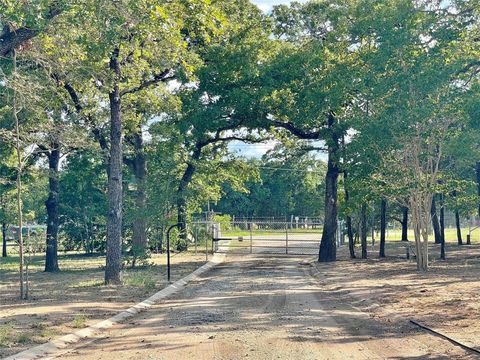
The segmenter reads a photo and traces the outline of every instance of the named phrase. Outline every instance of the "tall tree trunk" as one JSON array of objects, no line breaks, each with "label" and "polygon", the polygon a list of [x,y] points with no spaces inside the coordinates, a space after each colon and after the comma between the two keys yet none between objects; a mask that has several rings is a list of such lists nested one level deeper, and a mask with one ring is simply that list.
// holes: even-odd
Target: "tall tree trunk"
[{"label": "tall tree trunk", "polygon": [[[180,238],[186,240],[187,236],[186,232],[187,214],[187,206],[186,195],[185,193],[188,186],[191,181],[194,174],[196,170],[196,167],[193,162],[189,162],[180,182],[179,186],[177,190],[177,220],[179,224]],[[197,150],[193,155],[194,161],[198,160],[201,150]]]},{"label": "tall tree trunk", "polygon": [[[477,189],[477,193],[479,196],[480,198],[480,161],[477,161],[476,166],[476,173]],[[478,215],[480,218],[480,203],[478,206]]]},{"label": "tall tree trunk", "polygon": [[330,134],[330,141],[327,141],[328,147],[328,157],[327,170],[325,182],[325,215],[323,231],[319,251],[319,262],[328,262],[336,260],[337,211],[337,198],[338,178],[340,170],[339,167],[339,137],[335,129],[336,121],[334,114],[330,113],[327,120],[328,127]]},{"label": "tall tree trunk", "polygon": [[385,252],[386,232],[386,219],[387,203],[385,199],[382,199],[381,202],[380,226],[380,244],[379,257],[385,257]]},{"label": "tall tree trunk", "polygon": [[431,212],[431,216],[434,233],[435,240],[435,244],[441,244],[442,241],[440,227],[438,218],[437,213],[435,196],[434,196],[432,201]]},{"label": "tall tree trunk", "polygon": [[348,238],[349,250],[350,257],[351,259],[355,259],[356,258],[355,249],[355,240],[353,232],[352,223],[352,219],[350,215],[349,214],[346,218],[347,234]]},{"label": "tall tree trunk", "polygon": [[146,171],[146,164],[142,133],[140,128],[133,136],[133,141],[135,149],[135,155],[133,165],[135,177],[137,184],[137,188],[135,202],[136,212],[133,224],[133,228],[132,243],[134,250],[143,253],[146,249],[148,245],[147,243],[145,215],[146,199],[145,189]]},{"label": "tall tree trunk", "polygon": [[107,241],[107,252],[106,257],[105,280],[106,284],[122,284],[122,195],[122,166],[123,162],[122,149],[122,131],[121,108],[121,96],[118,82],[120,79],[119,48],[116,48],[111,55],[110,64],[110,68],[114,73],[115,77],[113,89],[109,94],[110,108],[110,145],[108,189],[108,202]]},{"label": "tall tree trunk", "polygon": [[455,218],[457,237],[457,241],[458,245],[463,245],[462,235],[461,230],[460,216],[459,211],[457,208],[455,211]]},{"label": "tall tree trunk", "polygon": [[[347,235],[348,239],[349,251],[351,259],[356,259],[354,238],[352,226],[352,219],[350,213],[347,213],[346,218]],[[343,180],[345,196],[345,203],[348,208],[350,201],[350,194],[348,188],[348,171],[344,167],[343,172]],[[343,162],[345,165],[345,160],[347,156],[346,153],[345,140],[345,136],[342,134],[341,141],[343,157]]]},{"label": "tall tree trunk", "polygon": [[45,272],[54,272],[59,271],[57,251],[58,245],[59,213],[59,174],[60,152],[60,147],[58,143],[53,143],[51,149],[48,154],[49,168],[49,194],[45,203],[47,214],[46,254],[45,265]]},{"label": "tall tree trunk", "polygon": [[[354,242],[354,238],[352,226],[352,219],[350,215],[346,215],[346,219],[347,235],[348,239],[350,258],[352,259],[356,258],[355,251]],[[346,170],[344,170],[343,174],[344,178],[344,182],[345,200],[346,204],[349,204],[350,197],[347,185],[347,179],[348,175]]]},{"label": "tall tree trunk", "polygon": [[8,256],[7,251],[7,224],[4,222],[2,222],[2,257],[6,257]]},{"label": "tall tree trunk", "polygon": [[445,260],[445,240],[446,242],[445,233],[445,208],[444,195],[440,193],[440,229],[442,238],[441,249],[440,258],[441,260]]},{"label": "tall tree trunk", "polygon": [[184,190],[179,188],[177,191],[177,219],[179,231],[179,237],[183,239],[186,239],[186,233],[187,211],[187,203]]},{"label": "tall tree trunk", "polygon": [[405,206],[405,207],[402,208],[402,230],[401,241],[408,241],[408,222],[409,212],[409,208]]},{"label": "tall tree trunk", "polygon": [[367,259],[368,254],[367,251],[367,224],[366,203],[364,202],[361,207],[361,216],[360,214],[361,220],[360,229],[362,257],[362,259]]},{"label": "tall tree trunk", "polygon": [[[17,218],[18,224],[17,232],[18,236],[19,252],[19,274],[20,296],[21,299],[26,299],[28,296],[28,282],[25,281],[25,263],[24,254],[23,231],[23,214],[22,191],[22,180],[23,164],[21,151],[22,151],[20,136],[20,125],[18,115],[19,110],[17,104],[17,93],[16,88],[14,88],[13,95],[13,102],[12,111],[15,124],[15,145],[17,158],[16,191]],[[14,81],[16,81],[17,73],[17,62],[16,51],[14,47],[12,56],[13,68],[13,73]]]}]

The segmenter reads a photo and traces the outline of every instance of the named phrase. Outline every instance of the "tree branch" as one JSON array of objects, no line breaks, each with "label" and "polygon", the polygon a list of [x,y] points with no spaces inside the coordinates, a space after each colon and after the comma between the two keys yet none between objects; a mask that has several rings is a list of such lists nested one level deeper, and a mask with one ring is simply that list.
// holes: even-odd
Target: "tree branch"
[{"label": "tree branch", "polygon": [[273,126],[283,128],[287,130],[294,135],[299,138],[308,140],[309,139],[319,139],[321,132],[317,130],[318,131],[307,131],[303,129],[296,127],[293,123],[289,122],[283,122],[275,120],[271,121],[271,122]]},{"label": "tree branch", "polygon": [[[13,50],[38,35],[43,29],[32,29],[24,27],[17,29],[11,29],[7,24],[0,35],[0,56],[6,56]],[[62,13],[63,9],[59,5],[57,0],[54,0],[50,6],[47,13],[45,19],[49,22]]]},{"label": "tree branch", "polygon": [[169,80],[173,80],[176,76],[174,72],[170,69],[166,70],[153,76],[153,78],[144,81],[139,85],[135,87],[121,91],[120,96],[123,96],[127,94],[135,93],[142,90],[154,85],[158,84],[160,82],[164,82]]}]

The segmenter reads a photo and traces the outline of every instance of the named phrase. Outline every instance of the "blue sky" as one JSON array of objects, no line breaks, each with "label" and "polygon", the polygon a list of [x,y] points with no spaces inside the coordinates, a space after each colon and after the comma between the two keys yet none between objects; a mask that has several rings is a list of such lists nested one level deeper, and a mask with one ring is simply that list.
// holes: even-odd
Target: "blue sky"
[{"label": "blue sky", "polygon": [[[263,11],[268,12],[271,8],[273,5],[283,4],[287,4],[291,2],[290,0],[252,0],[252,2],[261,8]],[[306,0],[295,0],[301,2],[306,2]]]}]

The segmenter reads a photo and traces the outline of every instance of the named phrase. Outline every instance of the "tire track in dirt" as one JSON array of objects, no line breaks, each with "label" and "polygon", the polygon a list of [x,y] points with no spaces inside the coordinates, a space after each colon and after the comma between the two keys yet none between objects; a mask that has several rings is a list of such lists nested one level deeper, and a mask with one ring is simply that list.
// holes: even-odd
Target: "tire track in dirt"
[{"label": "tire track in dirt", "polygon": [[458,359],[474,359],[468,354],[443,341],[418,332],[403,324],[383,325],[347,303],[339,301],[330,293],[324,291],[301,263],[302,258],[254,255],[253,256],[231,257],[224,263],[202,277],[171,298],[166,300],[140,316],[131,323],[118,326],[106,333],[104,338],[63,356],[67,359],[123,359],[216,359],[220,360],[251,359],[265,360],[270,359]]}]

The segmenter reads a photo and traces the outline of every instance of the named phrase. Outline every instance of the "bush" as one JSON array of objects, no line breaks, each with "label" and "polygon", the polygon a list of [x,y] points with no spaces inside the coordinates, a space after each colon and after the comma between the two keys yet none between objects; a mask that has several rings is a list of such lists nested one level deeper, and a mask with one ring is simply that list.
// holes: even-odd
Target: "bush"
[{"label": "bush", "polygon": [[227,215],[216,215],[213,217],[213,221],[220,224],[220,227],[221,231],[228,231],[232,230],[232,218],[230,215],[226,214]]}]

